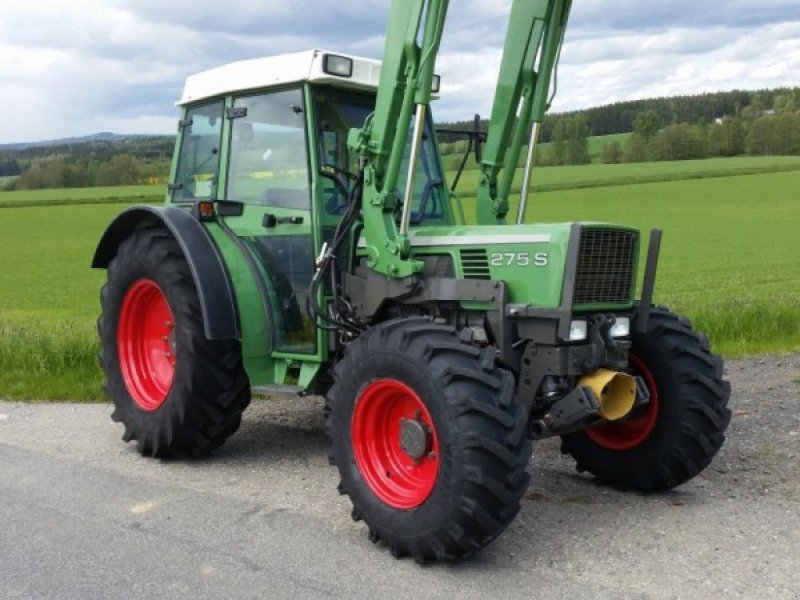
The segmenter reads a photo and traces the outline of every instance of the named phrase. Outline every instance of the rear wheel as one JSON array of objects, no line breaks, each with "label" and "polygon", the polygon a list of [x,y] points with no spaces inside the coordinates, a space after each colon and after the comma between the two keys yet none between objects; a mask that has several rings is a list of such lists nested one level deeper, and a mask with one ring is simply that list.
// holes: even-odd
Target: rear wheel
[{"label": "rear wheel", "polygon": [[722,378],[723,361],[710,352],[707,337],[692,331],[689,321],[658,307],[651,314],[647,333],[634,333],[630,357],[631,373],[642,376],[650,392],[651,401],[632,417],[619,423],[605,424],[562,437],[562,452],[574,456],[577,470],[590,472],[601,482],[620,488],[652,492],[670,489],[691,479],[707,466],[724,442],[724,433],[731,418],[727,405],[731,387]]},{"label": "rear wheel", "polygon": [[340,492],[348,494],[353,504],[353,518],[366,521],[372,542],[384,541],[396,557],[411,553],[416,560],[455,559],[474,553],[500,534],[515,516],[529,479],[525,469],[531,453],[531,442],[525,436],[525,410],[513,400],[514,381],[510,373],[495,366],[493,352],[463,343],[453,329],[420,317],[390,321],[374,327],[348,346],[347,352],[334,371],[335,383],[327,395],[328,429],[333,441],[333,457],[341,476]]},{"label": "rear wheel", "polygon": [[102,314],[97,324],[101,342],[101,363],[106,376],[106,390],[116,406],[111,418],[125,425],[124,441],[136,440],[139,453],[160,457],[175,455],[198,455],[220,445],[239,428],[241,416],[250,399],[249,383],[243,368],[239,343],[234,341],[211,341],[205,338],[198,295],[187,263],[177,243],[165,229],[152,229],[135,233],[121,244],[117,255],[109,264],[107,282],[101,293]]}]

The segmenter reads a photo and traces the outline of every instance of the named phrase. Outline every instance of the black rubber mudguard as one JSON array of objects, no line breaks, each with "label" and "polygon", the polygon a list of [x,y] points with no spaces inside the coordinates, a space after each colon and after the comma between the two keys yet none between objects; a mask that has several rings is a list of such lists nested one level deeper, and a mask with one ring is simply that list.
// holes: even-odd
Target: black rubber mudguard
[{"label": "black rubber mudguard", "polygon": [[116,255],[120,243],[136,230],[157,227],[167,227],[177,241],[189,265],[199,296],[206,337],[211,340],[241,339],[239,324],[233,288],[223,258],[206,229],[186,210],[174,207],[161,207],[142,205],[127,209],[119,214],[105,231],[96,249],[92,263],[92,268],[105,268]]}]

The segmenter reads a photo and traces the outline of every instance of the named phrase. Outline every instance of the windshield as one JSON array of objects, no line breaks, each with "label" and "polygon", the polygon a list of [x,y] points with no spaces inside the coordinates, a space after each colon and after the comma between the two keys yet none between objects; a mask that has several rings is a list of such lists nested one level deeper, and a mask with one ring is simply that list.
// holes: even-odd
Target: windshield
[{"label": "windshield", "polygon": [[[330,215],[340,215],[344,210],[349,192],[358,171],[358,155],[347,148],[347,139],[350,129],[362,127],[366,119],[374,110],[375,97],[370,95],[327,90],[316,90],[314,95],[318,148],[322,173],[331,183],[325,189],[325,212]],[[426,125],[415,178],[411,220],[412,224],[440,224],[444,218],[443,204],[444,192],[443,176],[440,169],[430,120]],[[402,200],[408,167],[412,135],[409,131],[396,195],[398,200]]]},{"label": "windshield", "polygon": [[223,108],[223,101],[211,103],[188,109],[181,124],[180,148],[175,179],[171,185],[173,201],[192,201],[215,198],[219,171]]}]

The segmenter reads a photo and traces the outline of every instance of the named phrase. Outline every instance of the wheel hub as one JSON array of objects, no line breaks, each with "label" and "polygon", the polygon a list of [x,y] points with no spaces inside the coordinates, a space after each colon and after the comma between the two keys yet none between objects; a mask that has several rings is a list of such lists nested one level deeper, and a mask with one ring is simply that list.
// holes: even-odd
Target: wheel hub
[{"label": "wheel hub", "polygon": [[407,455],[414,460],[417,461],[429,453],[431,442],[431,434],[423,422],[417,419],[408,419],[402,418],[400,421],[400,446]]},{"label": "wheel hub", "polygon": [[152,412],[161,407],[168,396],[175,375],[176,355],[175,324],[171,309],[163,293],[157,284],[149,279],[140,279],[131,284],[122,301],[117,331],[117,347],[121,371],[125,384],[134,403],[144,411]]},{"label": "wheel hub", "polygon": [[351,427],[353,451],[355,462],[366,484],[379,500],[391,507],[403,510],[412,510],[423,504],[434,490],[439,469],[439,443],[431,413],[419,395],[410,387],[395,379],[387,378],[373,381],[361,391],[354,408]]}]

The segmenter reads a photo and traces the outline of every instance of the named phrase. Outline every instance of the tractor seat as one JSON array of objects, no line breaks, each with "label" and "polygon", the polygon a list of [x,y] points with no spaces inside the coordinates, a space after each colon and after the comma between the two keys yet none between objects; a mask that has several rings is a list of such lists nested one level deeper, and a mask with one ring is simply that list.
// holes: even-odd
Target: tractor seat
[{"label": "tractor seat", "polygon": [[269,206],[280,208],[284,208],[301,209],[306,210],[310,209],[310,195],[308,189],[278,188],[270,188],[263,191],[262,198],[263,203]]}]

